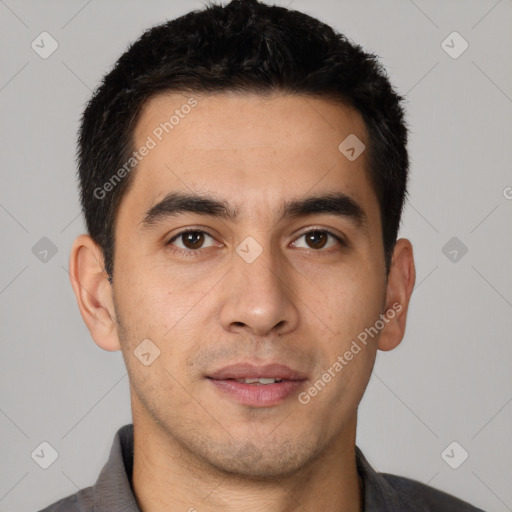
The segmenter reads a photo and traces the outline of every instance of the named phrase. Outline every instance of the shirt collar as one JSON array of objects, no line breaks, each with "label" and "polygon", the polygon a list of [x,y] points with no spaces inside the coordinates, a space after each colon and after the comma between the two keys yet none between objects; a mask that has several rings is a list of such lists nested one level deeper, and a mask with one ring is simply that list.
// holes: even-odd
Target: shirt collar
[{"label": "shirt collar", "polygon": [[360,449],[356,445],[355,449],[356,455],[356,464],[358,473],[362,480],[363,484],[363,512],[401,512],[407,509],[400,496],[391,486],[386,479],[372,468]]},{"label": "shirt collar", "polygon": [[98,512],[141,512],[136,501],[131,483],[131,479],[133,470],[133,455],[134,451],[133,432],[133,424],[127,424],[122,427],[116,432],[110,452],[109,458],[103,467],[93,488],[94,504],[94,510]]},{"label": "shirt collar", "polygon": [[[94,510],[98,512],[141,512],[134,495],[131,481],[133,470],[134,443],[133,438],[133,424],[127,424],[120,428],[116,433],[110,452],[109,459],[103,467],[97,480],[93,487],[94,501]],[[355,449],[357,470],[363,484],[363,512],[400,512],[406,509],[399,496],[382,475],[376,472],[370,465],[360,449],[356,445]]]}]

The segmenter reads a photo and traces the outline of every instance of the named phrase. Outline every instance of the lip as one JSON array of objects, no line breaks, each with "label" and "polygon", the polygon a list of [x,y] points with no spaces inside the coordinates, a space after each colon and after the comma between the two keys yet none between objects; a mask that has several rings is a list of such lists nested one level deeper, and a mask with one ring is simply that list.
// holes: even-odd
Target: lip
[{"label": "lip", "polygon": [[288,366],[277,363],[268,364],[263,366],[258,366],[248,363],[237,363],[222,368],[206,376],[211,379],[220,380],[251,378],[274,378],[282,380],[297,381],[307,380],[307,376],[302,372],[289,368]]},{"label": "lip", "polygon": [[[274,406],[296,395],[299,389],[303,387],[307,379],[305,374],[281,364],[274,363],[263,366],[257,366],[247,363],[240,363],[227,366],[208,375],[207,379],[222,395],[243,405],[255,407],[267,407]],[[282,382],[270,384],[252,384],[240,383],[235,380],[244,378],[273,378],[282,380]]]}]

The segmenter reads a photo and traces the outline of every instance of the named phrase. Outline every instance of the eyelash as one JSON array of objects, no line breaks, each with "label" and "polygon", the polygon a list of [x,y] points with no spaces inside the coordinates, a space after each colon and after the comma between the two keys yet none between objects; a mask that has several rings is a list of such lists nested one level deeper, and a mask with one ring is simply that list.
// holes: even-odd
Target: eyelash
[{"label": "eyelash", "polygon": [[[310,233],[324,233],[332,237],[343,247],[347,247],[348,245],[342,238],[328,230],[316,228],[313,228],[300,234],[297,239],[302,237]],[[189,233],[202,233],[214,238],[214,237],[207,232],[203,230],[191,228],[188,228],[174,235],[166,244],[166,246],[172,247],[172,242],[180,237]],[[176,253],[188,258],[192,258],[198,256],[202,249],[190,250],[192,249],[186,250],[178,248],[172,248],[171,250]],[[315,252],[323,252],[323,249],[310,249],[310,251]]]}]

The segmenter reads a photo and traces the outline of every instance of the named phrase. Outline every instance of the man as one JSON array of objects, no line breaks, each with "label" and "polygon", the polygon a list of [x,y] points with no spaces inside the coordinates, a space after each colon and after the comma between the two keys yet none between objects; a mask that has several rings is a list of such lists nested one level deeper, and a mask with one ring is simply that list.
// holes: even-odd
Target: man
[{"label": "man", "polygon": [[377,350],[392,350],[402,341],[415,274],[411,242],[396,238],[407,186],[408,159],[401,98],[395,93],[374,56],[369,55],[324,24],[304,14],[250,0],[234,0],[226,6],[212,5],[147,31],[117,62],[86,108],[81,124],[78,155],[82,204],[89,234],[77,237],[70,255],[70,277],[82,316],[98,346],[108,351],[121,350],[129,373],[133,423],[118,430],[109,459],[95,485],[57,502],[45,511],[329,511],[471,511],[477,509],[449,495],[412,480],[374,472],[356,445],[357,410],[371,374]]}]

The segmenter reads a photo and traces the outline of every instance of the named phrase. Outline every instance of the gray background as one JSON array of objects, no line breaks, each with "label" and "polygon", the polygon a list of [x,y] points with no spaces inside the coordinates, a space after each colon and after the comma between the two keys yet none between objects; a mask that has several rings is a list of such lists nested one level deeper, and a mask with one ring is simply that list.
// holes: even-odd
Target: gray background
[{"label": "gray background", "polygon": [[[416,250],[417,284],[412,298],[406,338],[395,351],[380,354],[360,410],[358,444],[378,470],[404,475],[448,491],[488,511],[512,511],[512,374],[511,369],[512,257],[512,0],[448,1],[405,0],[385,1],[294,0],[290,5],[328,22],[364,47],[379,54],[399,92],[407,95],[408,121],[411,127],[411,186],[400,236],[410,237]],[[30,512],[93,483],[108,455],[114,433],[121,425],[131,422],[128,380],[121,353],[104,352],[95,345],[81,319],[67,274],[69,249],[74,238],[84,230],[76,187],[74,154],[78,120],[87,99],[120,54],[148,27],[203,5],[201,1],[40,1],[0,0],[0,34],[2,58],[0,69],[1,159],[0,225],[2,236],[0,259],[1,356],[0,443],[0,511]],[[41,469],[30,456],[43,440],[51,444],[60,455],[48,469]],[[30,46],[42,31],[48,31],[60,46],[48,59],[42,59]],[[440,43],[456,30],[470,45],[456,60],[447,54]],[[455,440],[469,453],[469,458],[455,470],[440,455]],[[43,236],[51,240],[58,252],[44,256]],[[460,447],[449,453],[453,462],[461,459]],[[459,50],[461,41],[447,39],[453,51]],[[459,247],[442,248],[455,235]],[[461,243],[469,250],[462,258]],[[290,0],[275,2],[286,6]]]}]

